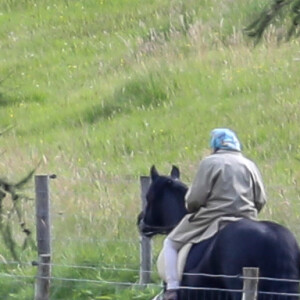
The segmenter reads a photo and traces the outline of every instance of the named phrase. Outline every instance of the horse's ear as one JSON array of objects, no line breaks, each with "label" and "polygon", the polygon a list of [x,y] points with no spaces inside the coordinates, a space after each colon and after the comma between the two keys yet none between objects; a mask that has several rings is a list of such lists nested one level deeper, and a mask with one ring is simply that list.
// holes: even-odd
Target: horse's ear
[{"label": "horse's ear", "polygon": [[150,170],[151,179],[153,180],[157,178],[159,175],[159,174],[155,166],[153,164]]},{"label": "horse's ear", "polygon": [[171,177],[174,179],[179,179],[180,177],[180,171],[178,167],[174,165],[172,167],[171,173]]}]

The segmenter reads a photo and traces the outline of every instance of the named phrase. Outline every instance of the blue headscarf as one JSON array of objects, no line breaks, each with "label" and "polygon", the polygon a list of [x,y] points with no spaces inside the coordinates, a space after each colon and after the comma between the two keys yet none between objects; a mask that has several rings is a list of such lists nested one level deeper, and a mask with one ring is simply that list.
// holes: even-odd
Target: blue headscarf
[{"label": "blue headscarf", "polygon": [[241,145],[238,139],[236,134],[231,130],[226,128],[218,128],[211,131],[211,140],[210,145],[214,153],[218,150],[226,150],[241,151]]}]

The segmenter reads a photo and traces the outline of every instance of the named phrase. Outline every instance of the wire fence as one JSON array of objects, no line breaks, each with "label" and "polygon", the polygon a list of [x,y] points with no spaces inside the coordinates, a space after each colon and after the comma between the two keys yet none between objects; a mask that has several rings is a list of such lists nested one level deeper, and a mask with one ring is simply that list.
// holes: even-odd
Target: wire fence
[{"label": "wire fence", "polygon": [[[226,299],[231,300],[240,299],[245,291],[245,289],[237,289],[223,288],[207,287],[181,286],[180,288],[185,300],[217,300]],[[64,283],[72,282],[73,283],[81,283],[91,284],[99,286],[107,285],[123,287],[138,288],[152,287],[160,289],[163,289],[163,285],[151,283],[149,284],[143,284],[131,282],[119,281],[98,280],[94,279],[63,277],[51,276],[49,277],[41,277],[39,278],[50,280],[53,284],[57,281]],[[259,277],[255,278],[238,275],[233,276],[213,274],[196,273],[194,274],[186,274],[189,275],[208,277],[245,280],[250,279],[274,281],[279,282],[294,282],[299,284],[299,280],[281,279],[277,278]],[[278,292],[274,291],[270,292],[266,291],[258,291],[257,294],[259,300],[278,300],[299,299],[300,295],[299,293]],[[20,275],[16,274],[11,274],[0,272],[0,278],[7,278],[17,280],[33,281],[36,280],[37,276]],[[86,266],[63,265],[63,267],[78,268],[86,268]],[[61,265],[51,264],[51,266],[57,266],[61,267]],[[18,264],[18,262],[9,262],[7,263]],[[31,266],[30,262],[24,265]],[[118,271],[125,269],[114,269]],[[130,271],[136,271],[138,270],[128,270]],[[125,271],[128,271],[126,268]]]},{"label": "wire fence", "polygon": [[[5,273],[0,271],[0,278],[8,278],[16,280],[23,280],[26,282],[32,282],[38,278],[50,280],[55,286],[55,282],[66,283],[70,282],[74,283],[89,284],[100,286],[106,285],[123,287],[138,288],[150,288],[163,289],[163,285],[158,283],[153,283],[143,284],[135,282],[101,280],[85,278],[59,277],[55,276],[43,277]],[[200,300],[213,299],[242,299],[240,298],[245,289],[232,289],[208,287],[204,287],[182,286],[181,288],[184,293],[184,299]],[[260,281],[264,280],[276,282],[281,282],[296,283],[299,285],[300,281],[296,280],[280,278],[259,277],[255,278],[238,275],[210,274],[200,273],[185,273],[184,275],[202,277],[218,278],[223,279],[236,279],[240,280],[251,279],[251,280],[256,279]],[[59,264],[51,263],[51,267],[92,270],[94,271],[99,269],[120,272],[133,272],[138,273],[139,269],[134,269],[118,267],[109,267],[100,265],[96,266]],[[289,299],[298,299],[300,295],[299,293],[287,293],[272,291],[273,292],[262,291],[258,291],[259,299],[263,300],[266,299],[271,300],[276,299],[280,300]],[[27,262],[7,261],[5,265],[20,265],[30,267],[32,266],[32,262]],[[157,272],[154,271],[149,271],[153,274]]]},{"label": "wire fence", "polygon": [[[42,263],[38,264],[44,265],[48,265],[52,267],[59,267],[77,269],[84,269],[95,270],[100,269],[116,271],[133,272],[139,272],[139,269],[129,268],[125,268],[116,266],[98,265],[76,265],[72,264]],[[200,273],[196,273],[191,272],[187,273],[183,273],[183,275],[202,277],[213,278],[236,279],[253,279],[253,277],[244,276],[240,274],[234,275],[218,274]],[[300,284],[300,279],[277,278],[269,277],[262,277],[260,276],[255,279],[277,282],[281,282],[296,283]],[[0,262],[1,265],[13,265],[32,266],[36,265],[34,261],[30,262],[8,261],[4,262]],[[157,271],[147,271],[153,274],[157,274]]]}]

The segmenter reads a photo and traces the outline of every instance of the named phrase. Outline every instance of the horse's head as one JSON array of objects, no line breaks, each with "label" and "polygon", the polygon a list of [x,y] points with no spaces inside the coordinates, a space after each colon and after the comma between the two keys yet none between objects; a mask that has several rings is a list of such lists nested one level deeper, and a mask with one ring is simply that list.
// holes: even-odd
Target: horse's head
[{"label": "horse's head", "polygon": [[151,183],[146,196],[146,204],[144,210],[138,215],[138,226],[141,233],[146,236],[151,237],[157,234],[168,234],[179,222],[187,212],[185,206],[184,198],[187,191],[187,186],[180,181],[180,170],[175,166],[173,166],[171,171],[170,176],[160,176],[154,165],[150,169]]}]

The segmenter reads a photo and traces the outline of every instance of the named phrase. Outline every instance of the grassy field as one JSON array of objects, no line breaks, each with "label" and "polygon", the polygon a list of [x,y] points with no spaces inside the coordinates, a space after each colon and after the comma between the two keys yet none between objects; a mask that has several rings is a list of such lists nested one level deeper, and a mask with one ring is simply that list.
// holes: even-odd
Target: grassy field
[{"label": "grassy field", "polygon": [[[208,146],[209,132],[216,127],[230,127],[237,132],[244,146],[244,153],[258,164],[263,175],[269,197],[269,203],[262,213],[261,218],[271,219],[288,226],[300,240],[299,220],[300,178],[300,123],[299,40],[292,40],[288,43],[278,43],[278,37],[284,30],[279,23],[268,29],[262,42],[256,46],[243,34],[243,30],[269,1],[189,0],[157,1],[123,0],[1,0],[0,6],[0,131],[6,131],[0,136],[1,148],[0,175],[11,181],[17,181],[40,162],[36,174],[56,174],[57,178],[51,182],[53,249],[53,278],[50,299],[149,299],[160,289],[154,285],[145,289],[106,282],[139,283],[139,239],[135,224],[136,218],[141,206],[139,176],[148,175],[150,166],[154,163],[162,173],[168,173],[173,163],[180,167],[183,181],[191,183],[199,160],[209,152]],[[4,246],[0,246],[1,262],[1,299],[33,299],[35,269],[28,264],[38,256],[32,247],[19,252],[22,264],[15,263]],[[26,221],[33,230],[35,225],[34,200],[22,203]],[[32,181],[25,190],[29,197],[34,198],[34,187]],[[155,240],[155,258],[161,245],[161,237]],[[154,273],[153,281],[156,285],[161,283]],[[21,244],[18,226],[15,233]]]}]

